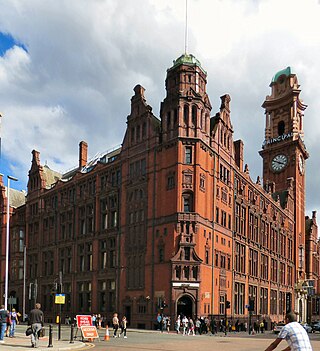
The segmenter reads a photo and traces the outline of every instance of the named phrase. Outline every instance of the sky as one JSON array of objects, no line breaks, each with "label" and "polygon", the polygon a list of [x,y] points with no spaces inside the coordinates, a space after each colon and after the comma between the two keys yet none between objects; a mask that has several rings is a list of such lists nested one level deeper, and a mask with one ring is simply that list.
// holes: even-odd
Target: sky
[{"label": "sky", "polygon": [[[20,180],[10,185],[19,190],[26,189],[27,179],[33,148],[40,152],[41,163],[63,173],[78,164],[78,145],[81,140],[87,141],[89,157],[122,144],[134,86],[140,84],[146,89],[145,96],[154,113],[158,118],[160,104],[165,96],[165,83],[166,71],[185,50],[185,0],[58,0],[54,1],[32,0],[0,0],[0,86],[1,144],[0,174],[16,176]],[[309,216],[314,209],[320,211],[320,179],[318,175],[320,156],[319,134],[320,130],[320,75],[320,2],[312,0],[188,0],[188,32],[187,51],[197,57],[208,74],[207,89],[212,106],[212,115],[219,111],[221,95],[228,93],[231,97],[231,118],[234,130],[234,140],[243,139],[245,147],[245,161],[248,165],[253,180],[262,175],[262,160],[258,153],[264,140],[265,115],[261,106],[270,89],[269,85],[274,74],[288,66],[296,73],[302,90],[301,97],[308,106],[304,119],[305,143],[310,155],[306,165],[306,209]]]}]

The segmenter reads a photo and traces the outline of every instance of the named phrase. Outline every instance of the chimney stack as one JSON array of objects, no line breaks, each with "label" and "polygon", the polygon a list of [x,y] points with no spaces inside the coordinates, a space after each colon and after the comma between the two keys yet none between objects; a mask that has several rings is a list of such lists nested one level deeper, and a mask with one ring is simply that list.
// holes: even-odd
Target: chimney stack
[{"label": "chimney stack", "polygon": [[238,140],[234,142],[235,158],[235,162],[241,172],[243,171],[243,155],[244,145],[242,140]]},{"label": "chimney stack", "polygon": [[88,145],[85,141],[81,141],[79,144],[79,169],[82,169],[87,163],[87,159]]}]

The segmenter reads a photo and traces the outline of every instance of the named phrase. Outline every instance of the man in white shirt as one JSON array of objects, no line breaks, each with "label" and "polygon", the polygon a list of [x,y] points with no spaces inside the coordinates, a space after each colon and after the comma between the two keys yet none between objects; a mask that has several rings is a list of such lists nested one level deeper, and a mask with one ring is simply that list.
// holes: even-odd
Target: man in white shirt
[{"label": "man in white shirt", "polygon": [[[119,327],[119,323],[118,314],[116,313],[113,314],[113,318],[112,320],[114,333],[113,337],[117,337],[117,331]],[[119,336],[120,338],[120,335]]]},{"label": "man in white shirt", "polygon": [[300,324],[296,322],[296,317],[295,313],[291,312],[286,315],[286,324],[280,332],[276,340],[272,342],[268,348],[264,351],[270,351],[274,350],[283,339],[285,339],[289,346],[282,351],[312,351],[312,349],[308,335],[306,331]]}]

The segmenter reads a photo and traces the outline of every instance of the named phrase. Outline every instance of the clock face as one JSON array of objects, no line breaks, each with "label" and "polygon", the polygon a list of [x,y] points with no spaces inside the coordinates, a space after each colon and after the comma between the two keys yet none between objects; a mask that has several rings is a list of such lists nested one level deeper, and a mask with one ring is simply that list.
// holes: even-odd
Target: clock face
[{"label": "clock face", "polygon": [[302,155],[300,155],[299,158],[298,165],[300,173],[303,174],[304,172],[304,159]]},{"label": "clock face", "polygon": [[288,164],[288,160],[287,156],[283,155],[284,154],[279,154],[274,157],[271,162],[271,167],[274,172],[279,172],[283,170],[287,165]]}]

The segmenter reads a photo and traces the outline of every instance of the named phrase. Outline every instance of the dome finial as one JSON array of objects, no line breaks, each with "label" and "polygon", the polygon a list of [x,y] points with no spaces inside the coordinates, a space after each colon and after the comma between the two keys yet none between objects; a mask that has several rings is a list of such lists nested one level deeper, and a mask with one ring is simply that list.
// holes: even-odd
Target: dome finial
[{"label": "dome finial", "polygon": [[186,9],[185,12],[186,16],[185,14],[185,55],[187,55],[188,47],[188,0],[186,0],[185,9]]}]

